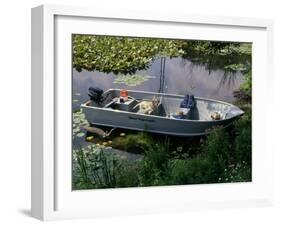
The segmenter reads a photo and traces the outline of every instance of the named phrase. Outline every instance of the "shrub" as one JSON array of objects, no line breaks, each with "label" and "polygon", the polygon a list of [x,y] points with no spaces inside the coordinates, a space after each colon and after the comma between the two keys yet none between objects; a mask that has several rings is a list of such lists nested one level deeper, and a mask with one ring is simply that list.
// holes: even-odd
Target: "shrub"
[{"label": "shrub", "polygon": [[236,162],[242,163],[244,160],[247,164],[251,164],[252,152],[252,140],[251,121],[251,114],[247,113],[240,119],[236,122],[236,134],[237,134],[236,138],[234,142],[234,153]]},{"label": "shrub", "polygon": [[240,95],[240,99],[242,99],[246,101],[250,101],[251,103],[252,91],[252,75],[251,70],[249,70],[245,73],[244,74],[244,83],[240,86],[239,90],[242,95],[241,97]]},{"label": "shrub", "polygon": [[214,176],[209,171],[211,167],[210,162],[203,158],[199,157],[196,158],[187,160],[176,160],[172,161],[169,173],[169,184],[179,185],[184,184],[192,184],[209,183],[213,183],[217,182],[217,179],[212,177]]},{"label": "shrub", "polygon": [[140,162],[139,167],[140,169],[139,174],[140,172],[141,185],[147,186],[156,185],[164,185],[164,178],[167,174],[168,167],[169,163],[169,155],[168,151],[169,147],[169,141],[167,140],[163,143],[156,143],[151,140],[150,144],[145,151],[144,159]]},{"label": "shrub", "polygon": [[140,182],[139,183],[138,169],[137,165],[134,161],[134,163],[131,163],[127,161],[122,161],[120,165],[119,172],[118,170],[117,176],[117,180],[116,187],[135,187],[139,186]]},{"label": "shrub", "polygon": [[251,181],[251,166],[248,161],[251,154],[250,136],[249,135],[250,127],[248,122],[249,118],[248,117],[237,124],[237,129],[239,132],[238,136],[234,140],[234,146],[228,134],[224,129],[220,127],[212,129],[206,140],[202,146],[203,153],[195,158],[183,160],[174,160],[171,165],[169,179],[169,184],[197,184],[206,183],[229,182],[236,182]]},{"label": "shrub", "polygon": [[213,178],[218,178],[222,176],[224,170],[230,163],[232,157],[231,154],[231,145],[228,133],[222,127],[219,127],[212,129],[205,142],[202,146],[202,149],[205,156],[205,160],[209,162],[210,162],[211,168],[209,169],[213,176]]},{"label": "shrub", "polygon": [[226,170],[225,168],[224,176],[221,178],[219,178],[219,182],[247,182],[252,180],[252,170],[250,165],[245,162],[241,162],[243,163],[238,163],[234,165],[230,165]]}]

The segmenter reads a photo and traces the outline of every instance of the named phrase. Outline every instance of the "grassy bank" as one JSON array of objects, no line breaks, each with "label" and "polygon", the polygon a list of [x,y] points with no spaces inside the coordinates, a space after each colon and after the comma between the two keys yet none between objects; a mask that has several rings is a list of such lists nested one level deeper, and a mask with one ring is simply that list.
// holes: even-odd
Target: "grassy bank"
[{"label": "grassy bank", "polygon": [[[199,145],[200,151],[193,155],[189,155],[190,149],[181,146],[176,148],[171,145],[169,137],[162,141],[156,142],[149,134],[141,134],[142,138],[140,142],[129,148],[138,147],[138,153],[143,153],[143,158],[133,162],[122,159],[114,154],[110,153],[102,146],[92,145],[87,148],[83,148],[75,150],[73,160],[74,165],[73,184],[74,189],[110,188],[123,187],[157,186],[164,185],[200,184],[207,183],[245,182],[251,181],[251,116],[248,111],[244,116],[236,122],[233,128],[226,130],[220,127],[213,128],[210,133]],[[130,145],[129,141],[126,145]]]}]

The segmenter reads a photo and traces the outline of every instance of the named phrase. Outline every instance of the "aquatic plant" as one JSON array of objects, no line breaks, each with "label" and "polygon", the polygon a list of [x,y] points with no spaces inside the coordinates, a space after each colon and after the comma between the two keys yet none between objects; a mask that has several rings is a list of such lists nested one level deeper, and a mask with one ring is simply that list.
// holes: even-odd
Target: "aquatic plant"
[{"label": "aquatic plant", "polygon": [[76,158],[78,160],[74,164],[76,167],[76,171],[82,178],[86,177],[88,180],[84,180],[77,184],[77,181],[75,181],[74,187],[81,187],[81,183],[83,183],[83,187],[90,188],[95,188],[112,187],[115,183],[115,176],[114,172],[116,164],[113,158],[109,160],[105,157],[104,153],[101,149],[96,146],[90,146],[90,149],[81,148],[77,150],[74,150],[74,162]]},{"label": "aquatic plant", "polygon": [[73,138],[77,137],[80,138],[85,136],[85,132],[81,131],[81,126],[85,126],[89,124],[82,109],[76,110],[78,111],[73,112],[73,121],[72,128]]},{"label": "aquatic plant", "polygon": [[119,149],[132,153],[143,154],[148,147],[151,143],[151,139],[146,133],[140,132],[138,133],[125,134],[127,135],[125,136],[120,136],[124,133],[121,133],[119,137],[117,137],[113,138],[112,145],[113,148]]},{"label": "aquatic plant", "polygon": [[182,57],[189,60],[195,64],[203,66],[210,72],[217,70],[223,70],[230,76],[235,72],[242,72],[246,71],[251,63],[252,45],[247,43],[224,42],[204,41],[185,41],[182,46],[183,52]]},{"label": "aquatic plant", "polygon": [[169,56],[171,57],[178,56],[183,52],[179,48],[181,41],[179,40],[158,39],[152,38],[141,38],[119,37],[85,35],[84,35],[73,35],[73,67],[78,71],[85,70],[92,71],[96,70],[101,72],[119,74],[133,74],[138,70],[147,69],[154,59],[161,56]]},{"label": "aquatic plant", "polygon": [[[73,35],[73,66],[77,71],[86,70],[91,71],[95,70],[107,73],[113,72],[116,76],[114,83],[125,84],[129,86],[136,86],[153,77],[148,75],[134,74],[138,70],[147,69],[155,58],[165,56],[172,57],[181,56],[190,60],[195,64],[204,65],[209,71],[223,69],[228,77],[235,72],[241,72],[244,76],[244,82],[235,94],[245,113],[234,125],[232,129],[226,130],[220,127],[211,129],[210,134],[199,143],[188,140],[188,144],[158,139],[144,133],[127,133],[121,136],[113,138],[112,147],[121,149],[130,152],[143,154],[143,158],[137,161],[130,162],[106,151],[106,145],[92,145],[87,148],[74,149],[73,154],[73,189],[105,188],[120,187],[163,185],[186,184],[251,181],[252,156],[251,129],[251,93],[252,89],[251,60],[252,49],[251,44],[227,42],[195,41],[138,38],[80,35]],[[80,130],[80,126],[88,123],[82,110],[73,112],[73,138],[84,137],[84,132]],[[225,78],[224,82],[230,80]]]},{"label": "aquatic plant", "polygon": [[91,145],[86,148],[81,148],[73,150],[73,166],[74,170],[73,177],[73,189],[85,189],[102,188],[125,187],[134,186],[138,186],[138,179],[136,176],[137,173],[135,167],[129,162],[125,160],[120,158],[115,154],[106,152],[106,148],[102,146]]},{"label": "aquatic plant", "polygon": [[114,79],[113,83],[120,84],[124,84],[128,86],[135,86],[140,85],[146,81],[152,78],[156,78],[153,76],[147,75],[143,75],[136,74],[132,75],[116,75],[118,76]]},{"label": "aquatic plant", "polygon": [[220,83],[228,83],[232,84],[235,79],[235,72],[241,72],[245,77],[245,84],[236,92],[236,96],[242,98],[248,98],[251,94],[248,79],[252,77],[248,75],[251,70],[251,66],[252,44],[247,43],[207,41],[185,40],[175,40],[148,38],[114,37],[108,36],[80,35],[73,35],[73,67],[78,71],[86,70],[91,71],[98,71],[106,73],[113,73],[118,76],[113,83],[124,84],[130,86],[136,86],[141,84],[152,77],[148,75],[134,74],[139,70],[147,69],[156,58],[163,57],[176,57],[180,56],[189,60],[194,64],[198,64],[205,67],[210,73],[216,70],[224,70],[225,74]]},{"label": "aquatic plant", "polygon": [[73,151],[73,168],[72,179],[73,189],[88,189],[92,188],[92,184],[89,173],[88,172],[88,167],[86,157],[82,148],[78,149]]}]

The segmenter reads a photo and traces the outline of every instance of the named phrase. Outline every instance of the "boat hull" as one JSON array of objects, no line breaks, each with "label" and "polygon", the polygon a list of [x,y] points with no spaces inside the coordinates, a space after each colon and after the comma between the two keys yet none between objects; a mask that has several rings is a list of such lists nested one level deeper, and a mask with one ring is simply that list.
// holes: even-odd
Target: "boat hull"
[{"label": "boat hull", "polygon": [[207,134],[209,129],[216,126],[221,126],[226,127],[228,126],[242,114],[222,120],[207,121],[205,120],[185,120],[173,118],[156,116],[152,115],[139,114],[130,112],[118,111],[111,109],[100,108],[98,107],[87,106],[87,104],[83,104],[82,107],[86,117],[90,124],[107,126],[134,130],[141,131],[164,134],[179,136],[198,136]]}]

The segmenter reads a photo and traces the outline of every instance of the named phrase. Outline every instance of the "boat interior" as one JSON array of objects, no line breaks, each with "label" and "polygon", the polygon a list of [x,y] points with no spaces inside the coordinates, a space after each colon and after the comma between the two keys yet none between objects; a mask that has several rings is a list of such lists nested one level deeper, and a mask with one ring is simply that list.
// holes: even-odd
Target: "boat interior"
[{"label": "boat interior", "polygon": [[[110,90],[106,92],[108,97],[104,102],[102,108],[111,109],[118,111],[123,111],[135,113],[140,114],[160,116],[165,117],[177,119],[200,120],[206,121],[215,120],[225,119],[233,117],[242,113],[240,109],[232,105],[225,103],[209,100],[195,98],[195,107],[192,109],[184,109],[180,107],[183,100],[183,98],[175,95],[170,95],[156,94],[141,92],[130,92],[128,97],[125,101],[121,101],[119,97],[119,90]],[[215,119],[212,115],[217,114]]]}]

